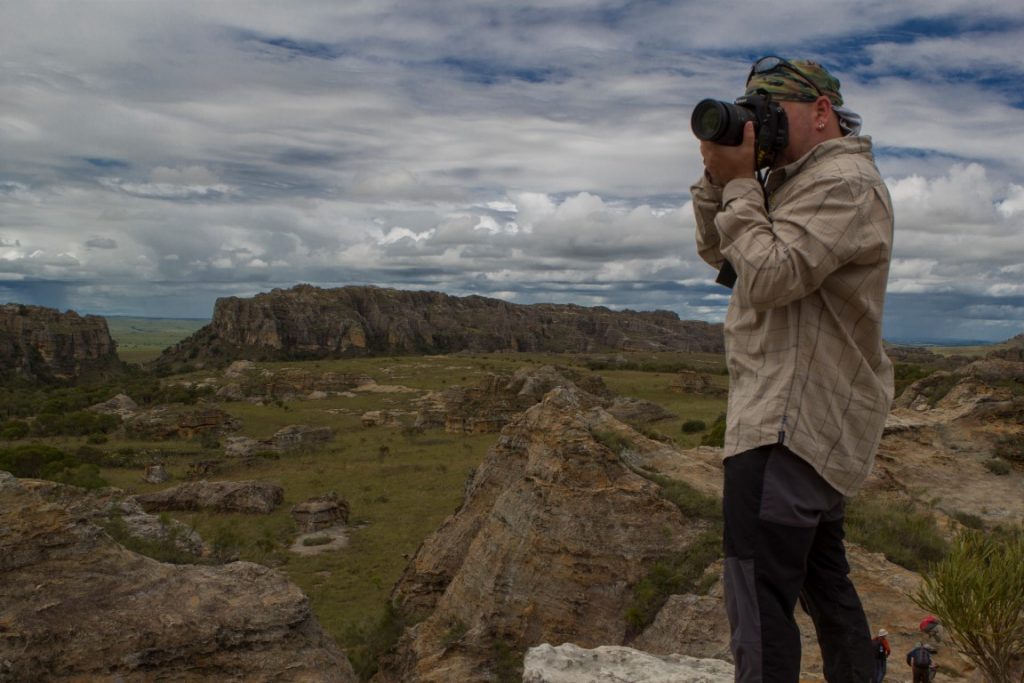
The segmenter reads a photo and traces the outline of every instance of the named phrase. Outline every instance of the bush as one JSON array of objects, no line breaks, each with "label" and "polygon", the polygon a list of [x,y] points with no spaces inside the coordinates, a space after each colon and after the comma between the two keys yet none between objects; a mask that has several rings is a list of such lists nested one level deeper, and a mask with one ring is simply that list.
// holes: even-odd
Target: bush
[{"label": "bush", "polygon": [[984,465],[988,471],[998,476],[1004,476],[1009,474],[1011,470],[1010,464],[1001,458],[994,457],[985,461]]},{"label": "bush", "polygon": [[637,635],[652,622],[669,597],[674,594],[705,593],[710,586],[699,584],[706,568],[722,556],[722,530],[720,524],[716,524],[696,538],[686,551],[655,564],[646,576],[634,586],[632,600],[626,614],[626,620],[631,635]]},{"label": "bush", "polygon": [[46,413],[40,414],[32,425],[32,432],[39,436],[82,436],[94,434],[105,434],[117,428],[121,424],[121,419],[114,415],[107,415],[84,411],[75,411],[68,413]]},{"label": "bush", "polygon": [[1024,463],[1024,434],[1014,434],[1001,437],[996,443],[993,455],[1006,461],[1011,462]]},{"label": "bush", "polygon": [[726,414],[723,413],[717,417],[715,421],[711,426],[709,431],[701,438],[701,445],[720,447],[724,446],[726,427]]},{"label": "bush", "polygon": [[963,533],[957,538],[949,555],[924,576],[922,584],[912,598],[921,608],[937,616],[958,649],[982,671],[988,683],[1015,683],[1024,679],[1020,655],[1024,650],[1024,530],[1001,535],[971,530]]},{"label": "bush", "polygon": [[949,551],[949,545],[943,537],[933,516],[917,509],[912,501],[896,502],[887,499],[859,497],[853,500],[847,509],[846,518],[846,528],[850,539],[873,552],[881,552],[890,561],[917,572],[922,572],[931,565],[944,559]]},{"label": "bush", "polygon": [[109,485],[99,474],[99,467],[95,464],[84,462],[74,455],[68,454],[56,448],[39,444],[31,444],[0,450],[0,470],[5,470],[20,478],[40,478],[90,489]]},{"label": "bush", "polygon": [[20,420],[8,420],[0,424],[0,439],[11,440],[21,439],[29,434],[30,428],[28,423]]},{"label": "bush", "polygon": [[707,429],[706,423],[702,420],[695,420],[691,419],[684,422],[681,426],[681,432],[688,434],[693,434],[702,432]]}]

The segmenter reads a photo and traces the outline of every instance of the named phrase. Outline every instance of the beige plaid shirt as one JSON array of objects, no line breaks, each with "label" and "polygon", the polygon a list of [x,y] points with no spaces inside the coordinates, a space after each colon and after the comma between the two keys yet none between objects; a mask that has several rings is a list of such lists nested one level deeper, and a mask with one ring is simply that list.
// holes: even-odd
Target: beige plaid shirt
[{"label": "beige plaid shirt", "polygon": [[697,247],[702,258],[717,269],[726,258],[738,273],[725,320],[726,354],[730,380],[724,457],[779,441],[808,462],[836,489],[847,496],[858,490],[870,471],[893,395],[892,364],[883,350],[881,336],[882,312],[893,238],[893,214],[889,194],[873,161],[870,137],[847,137],[826,141],[795,162],[769,174],[766,190],[771,210],[765,208],[761,187],[754,178],[733,180],[723,188],[712,185],[706,176],[691,188],[697,225]]}]

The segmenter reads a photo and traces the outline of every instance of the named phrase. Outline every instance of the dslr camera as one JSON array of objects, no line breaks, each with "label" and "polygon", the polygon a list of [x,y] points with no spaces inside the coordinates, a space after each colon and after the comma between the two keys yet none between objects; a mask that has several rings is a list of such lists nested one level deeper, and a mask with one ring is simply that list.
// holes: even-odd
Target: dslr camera
[{"label": "dslr camera", "polygon": [[776,154],[788,145],[788,126],[786,114],[781,106],[767,95],[755,94],[741,97],[731,103],[710,99],[701,100],[694,109],[691,118],[691,128],[697,138],[723,145],[737,146],[742,143],[744,126],[747,121],[754,122],[756,165],[758,169],[771,165]]}]

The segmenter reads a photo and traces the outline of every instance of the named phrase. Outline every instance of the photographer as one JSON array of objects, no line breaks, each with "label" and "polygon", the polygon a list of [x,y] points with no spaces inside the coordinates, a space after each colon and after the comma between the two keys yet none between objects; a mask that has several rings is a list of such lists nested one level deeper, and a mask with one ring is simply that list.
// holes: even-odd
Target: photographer
[{"label": "photographer", "polygon": [[870,471],[893,394],[892,365],[882,349],[882,311],[892,245],[893,217],[889,194],[873,161],[870,138],[859,136],[860,117],[843,106],[839,82],[816,62],[769,57],[758,60],[750,70],[744,95],[733,104],[705,100],[695,109],[693,121],[705,167],[702,179],[692,187],[698,252],[732,291],[724,328],[730,383],[724,456],[725,571],[726,605],[731,626],[736,681],[797,683],[800,669],[800,636],[793,614],[798,599],[815,624],[826,678],[831,683],[867,683],[874,673],[870,633],[858,595],[848,576],[843,527],[845,499],[859,488]]}]

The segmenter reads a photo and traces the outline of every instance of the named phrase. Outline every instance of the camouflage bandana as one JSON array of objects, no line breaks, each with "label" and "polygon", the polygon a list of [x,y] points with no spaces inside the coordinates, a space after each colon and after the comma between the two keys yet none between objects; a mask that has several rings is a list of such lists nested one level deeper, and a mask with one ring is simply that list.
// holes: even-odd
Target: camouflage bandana
[{"label": "camouflage bandana", "polygon": [[821,94],[827,96],[834,106],[842,106],[843,100],[839,92],[840,84],[839,80],[829,74],[823,66],[810,60],[791,60],[787,62],[801,73],[795,73],[785,62],[765,73],[752,73],[746,87],[745,96],[755,95],[758,91],[771,95],[775,101],[814,101],[820,94],[812,88],[811,84],[817,87]]}]

